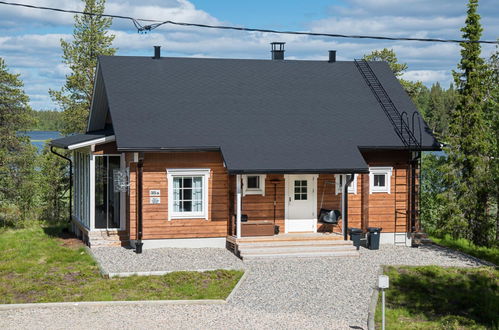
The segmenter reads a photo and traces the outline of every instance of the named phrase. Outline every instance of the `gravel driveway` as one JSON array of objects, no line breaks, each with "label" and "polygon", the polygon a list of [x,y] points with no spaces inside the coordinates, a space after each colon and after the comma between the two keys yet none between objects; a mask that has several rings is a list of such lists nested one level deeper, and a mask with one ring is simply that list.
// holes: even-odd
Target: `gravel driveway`
[{"label": "gravel driveway", "polygon": [[[189,254],[175,254],[170,248],[150,253],[147,249],[139,262],[126,252],[115,250],[122,257],[104,266],[110,270],[137,271],[139,266],[144,270],[157,270],[167,266],[178,269],[183,258],[186,265],[198,264],[200,269],[209,269],[221,262],[232,268],[245,268],[249,274],[229,303],[222,305],[184,305],[73,307],[2,311],[0,315],[0,328],[53,328],[147,328],[204,329],[209,328],[248,329],[309,328],[322,329],[359,327],[365,329],[369,301],[380,265],[429,265],[474,267],[484,265],[481,261],[457,252],[434,246],[425,246],[418,249],[383,245],[379,251],[361,250],[360,258],[285,259],[264,261],[241,262],[224,250],[210,249],[184,252]],[[212,265],[209,258],[218,253],[224,254],[223,260],[214,257]],[[158,255],[168,256],[161,260],[156,259]]]}]

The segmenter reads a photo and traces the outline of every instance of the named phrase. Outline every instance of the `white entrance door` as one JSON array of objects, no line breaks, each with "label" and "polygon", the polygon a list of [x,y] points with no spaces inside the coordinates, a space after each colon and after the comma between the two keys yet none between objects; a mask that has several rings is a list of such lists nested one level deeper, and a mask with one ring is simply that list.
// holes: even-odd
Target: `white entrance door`
[{"label": "white entrance door", "polygon": [[287,191],[287,204],[286,232],[316,232],[316,183],[317,175],[286,175]]}]

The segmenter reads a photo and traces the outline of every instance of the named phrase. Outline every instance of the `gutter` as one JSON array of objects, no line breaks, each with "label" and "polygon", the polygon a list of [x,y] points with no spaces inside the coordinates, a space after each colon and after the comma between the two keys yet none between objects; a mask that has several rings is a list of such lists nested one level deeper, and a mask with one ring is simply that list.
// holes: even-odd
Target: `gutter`
[{"label": "gutter", "polygon": [[343,219],[343,225],[344,229],[345,229],[343,233],[344,237],[344,240],[348,240],[348,189],[349,185],[353,182],[355,178],[355,174],[351,173],[349,178],[348,178],[343,186],[343,191],[344,201],[343,205],[344,209],[344,213],[342,217]]},{"label": "gutter", "polygon": [[138,255],[142,253],[142,248],[143,244],[142,240],[143,236],[143,216],[142,212],[143,200],[143,164],[144,154],[140,152],[137,167],[137,199],[136,203],[137,207],[137,240],[135,244],[135,251]]},{"label": "gutter", "polygon": [[69,186],[70,184],[69,191],[69,210],[68,223],[70,223],[72,219],[72,202],[73,174],[73,164],[71,159],[60,154],[53,150],[54,146],[51,146],[50,149],[51,153],[52,153],[68,161],[70,166],[69,179]]}]

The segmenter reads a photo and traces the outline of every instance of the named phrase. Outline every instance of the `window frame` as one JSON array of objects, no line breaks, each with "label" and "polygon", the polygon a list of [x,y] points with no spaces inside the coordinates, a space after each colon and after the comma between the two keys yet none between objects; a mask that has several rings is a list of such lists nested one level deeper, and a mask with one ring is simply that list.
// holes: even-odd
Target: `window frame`
[{"label": "window frame", "polygon": [[[209,209],[208,196],[208,180],[211,175],[211,169],[167,169],[168,200],[168,208],[167,212],[168,216],[168,221],[179,219],[199,219],[199,218],[208,220]],[[173,206],[174,202],[173,198],[174,194],[173,179],[176,177],[202,177],[202,212],[175,212]]]},{"label": "window frame", "polygon": [[[335,191],[336,195],[341,194],[342,192],[342,188],[343,184],[340,184],[340,178],[342,177],[341,181],[346,182],[347,176],[351,174],[336,174],[335,177]],[[353,194],[357,194],[357,182],[358,174],[354,174],[354,179],[348,188],[348,193]]]},{"label": "window frame", "polygon": [[[265,196],[265,187],[266,175],[260,174],[248,174],[242,176],[243,178],[243,196],[250,195],[260,195]],[[248,177],[255,177],[255,176],[259,178],[259,188],[248,188]]]},{"label": "window frame", "polygon": [[[391,178],[393,170],[393,167],[370,167],[369,170],[369,178],[370,194],[377,193],[386,193],[391,194]],[[377,175],[384,175],[385,177],[385,186],[383,187],[374,186],[374,176]]]}]

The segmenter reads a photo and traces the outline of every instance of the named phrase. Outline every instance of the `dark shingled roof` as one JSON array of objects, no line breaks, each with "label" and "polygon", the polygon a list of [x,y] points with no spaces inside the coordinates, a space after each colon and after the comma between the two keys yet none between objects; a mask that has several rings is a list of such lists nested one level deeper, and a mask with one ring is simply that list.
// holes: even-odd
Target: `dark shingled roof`
[{"label": "dark shingled roof", "polygon": [[58,148],[62,148],[67,149],[69,146],[90,141],[114,135],[113,130],[109,129],[103,129],[105,130],[100,130],[83,134],[77,134],[68,136],[50,141],[50,145]]},{"label": "dark shingled roof", "polygon": [[[235,59],[169,58],[100,56],[99,63],[118,147],[120,151],[181,150],[186,149],[199,150],[220,149],[231,173],[270,172],[366,172],[368,167],[358,148],[400,149],[404,147],[378,102],[353,62],[251,60]],[[417,110],[385,62],[369,62],[374,71],[400,112],[406,111],[410,117]],[[423,122],[423,146],[427,149],[438,149],[439,145]]]}]

